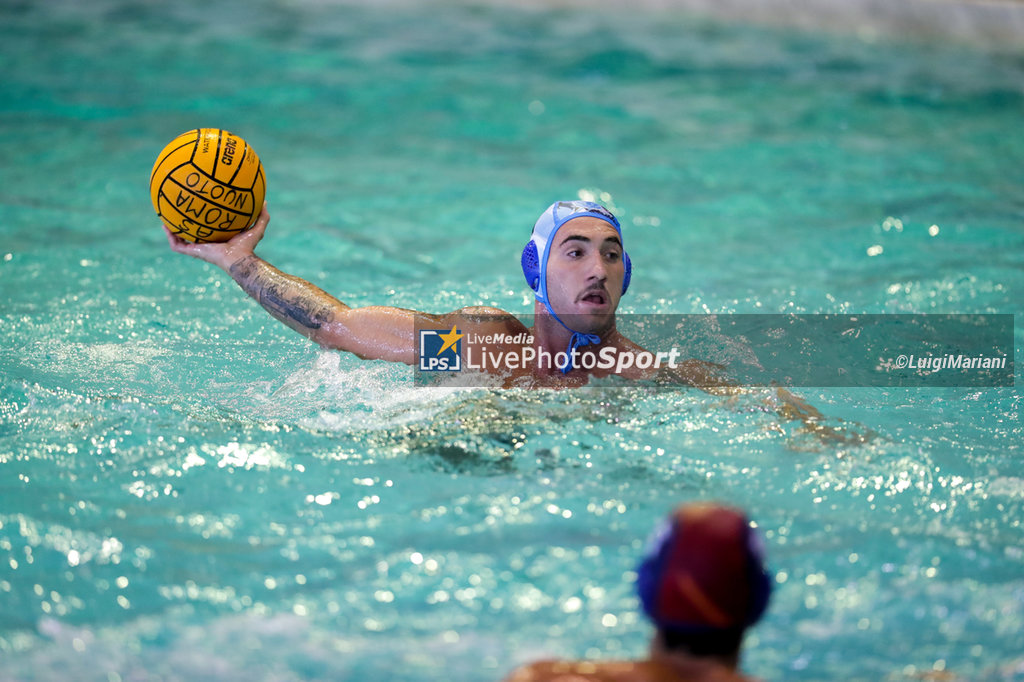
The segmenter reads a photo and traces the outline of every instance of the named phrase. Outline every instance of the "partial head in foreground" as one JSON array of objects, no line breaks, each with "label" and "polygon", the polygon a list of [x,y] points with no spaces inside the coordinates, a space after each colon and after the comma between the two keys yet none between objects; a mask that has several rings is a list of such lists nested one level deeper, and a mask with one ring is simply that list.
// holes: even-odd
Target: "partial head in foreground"
[{"label": "partial head in foreground", "polygon": [[638,568],[637,588],[643,609],[658,629],[660,644],[664,649],[684,651],[693,655],[737,659],[744,631],[760,619],[767,607],[771,591],[771,579],[765,567],[762,539],[742,512],[725,506],[701,503],[681,505],[665,521],[654,536],[647,554]]}]

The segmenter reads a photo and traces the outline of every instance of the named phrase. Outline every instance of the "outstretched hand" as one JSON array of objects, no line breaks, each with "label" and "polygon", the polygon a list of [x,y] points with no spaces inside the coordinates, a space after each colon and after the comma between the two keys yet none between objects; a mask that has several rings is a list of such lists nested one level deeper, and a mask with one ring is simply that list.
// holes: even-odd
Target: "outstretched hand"
[{"label": "outstretched hand", "polygon": [[227,242],[213,243],[194,243],[185,241],[176,235],[165,225],[163,227],[172,251],[190,256],[214,264],[226,271],[230,269],[231,265],[246,256],[252,254],[256,246],[263,237],[270,218],[266,202],[261,212],[253,227],[233,237]]},{"label": "outstretched hand", "polygon": [[[800,421],[805,431],[814,435],[824,443],[831,445],[862,445],[874,439],[877,435],[874,431],[858,424],[847,423],[842,420],[827,420],[824,415],[802,398],[783,388],[778,388],[775,393],[779,402],[778,414],[787,420]],[[830,421],[838,421],[840,424],[833,425]]]}]

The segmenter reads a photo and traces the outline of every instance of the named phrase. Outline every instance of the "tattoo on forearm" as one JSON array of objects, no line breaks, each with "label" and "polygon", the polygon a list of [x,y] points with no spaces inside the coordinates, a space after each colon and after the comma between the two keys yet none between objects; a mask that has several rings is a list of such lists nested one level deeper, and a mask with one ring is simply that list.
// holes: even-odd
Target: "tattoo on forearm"
[{"label": "tattoo on forearm", "polygon": [[286,275],[254,256],[249,256],[233,264],[230,269],[230,274],[246,293],[252,297],[272,315],[293,328],[316,330],[333,320],[335,302],[323,291],[303,280]]}]

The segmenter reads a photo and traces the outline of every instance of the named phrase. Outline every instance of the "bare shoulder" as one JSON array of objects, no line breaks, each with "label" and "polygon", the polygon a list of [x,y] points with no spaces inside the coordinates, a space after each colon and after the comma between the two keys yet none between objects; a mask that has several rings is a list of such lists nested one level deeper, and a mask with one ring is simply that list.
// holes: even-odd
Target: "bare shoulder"
[{"label": "bare shoulder", "polygon": [[515,670],[510,676],[506,678],[505,682],[581,682],[606,680],[611,679],[602,674],[602,669],[606,667],[606,663],[599,664],[583,661],[560,661],[552,660],[535,662]]},{"label": "bare shoulder", "polygon": [[499,308],[484,306],[472,306],[462,308],[442,316],[443,322],[457,326],[464,331],[471,331],[479,333],[500,333],[515,334],[527,331],[527,327],[517,318],[510,313]]},{"label": "bare shoulder", "polygon": [[649,354],[656,357],[655,371],[635,370],[636,378],[652,378],[667,385],[680,385],[693,386],[711,393],[728,395],[732,393],[732,384],[723,365],[693,358],[682,358],[675,347],[670,352],[660,349],[654,352],[641,346],[619,333],[613,342],[618,351],[634,354]]},{"label": "bare shoulder", "polygon": [[663,373],[659,378],[675,383],[681,383],[699,388],[711,393],[726,395],[734,393],[734,387],[726,372],[726,368],[722,365],[699,359],[690,358],[678,361],[675,368]]},{"label": "bare shoulder", "polygon": [[652,661],[540,661],[517,669],[507,678],[505,682],[699,682],[705,678],[683,676],[679,676],[678,671],[669,666]]},{"label": "bare shoulder", "polygon": [[639,661],[541,661],[524,666],[514,671],[504,682],[753,682],[752,680],[719,665],[697,660],[685,661],[669,661],[643,660]]}]

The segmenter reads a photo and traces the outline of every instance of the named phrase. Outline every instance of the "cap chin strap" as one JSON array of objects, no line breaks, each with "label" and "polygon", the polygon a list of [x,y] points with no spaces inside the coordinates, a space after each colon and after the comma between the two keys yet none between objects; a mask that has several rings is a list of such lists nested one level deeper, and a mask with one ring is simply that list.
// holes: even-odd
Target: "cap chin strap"
[{"label": "cap chin strap", "polygon": [[601,338],[599,335],[580,332],[570,328],[559,318],[550,305],[545,295],[542,301],[550,314],[561,326],[572,333],[566,353],[565,362],[558,366],[562,374],[567,374],[572,368],[572,358],[579,347],[594,344],[601,344]]},{"label": "cap chin strap", "polygon": [[568,373],[572,368],[572,358],[575,351],[581,346],[601,343],[601,339],[598,335],[592,334],[586,334],[579,332],[573,332],[568,348],[567,353],[566,362],[559,369],[564,374]]}]

